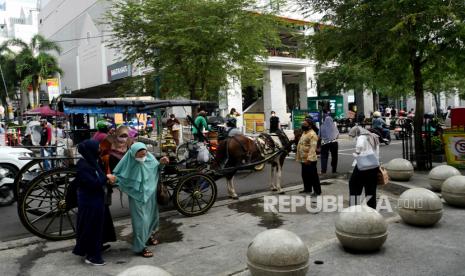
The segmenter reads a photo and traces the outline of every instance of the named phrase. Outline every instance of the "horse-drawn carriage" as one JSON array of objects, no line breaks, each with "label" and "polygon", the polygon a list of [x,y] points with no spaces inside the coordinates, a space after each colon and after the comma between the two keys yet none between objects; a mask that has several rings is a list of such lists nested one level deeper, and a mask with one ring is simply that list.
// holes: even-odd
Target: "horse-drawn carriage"
[{"label": "horse-drawn carriage", "polygon": [[[49,157],[36,157],[19,172],[15,179],[16,193],[18,201],[18,212],[21,222],[29,231],[37,236],[51,240],[61,240],[75,237],[75,222],[77,210],[67,205],[66,196],[71,183],[77,175],[74,165],[77,156],[51,156]],[[171,197],[171,202],[175,209],[185,216],[195,216],[207,212],[213,205],[217,196],[216,180],[224,176],[231,176],[238,170],[250,169],[281,156],[286,151],[282,148],[265,156],[249,162],[231,166],[221,166],[213,168],[212,162],[189,162],[185,160],[177,161],[172,157],[169,164],[164,166],[161,171],[159,184],[166,186]],[[57,102],[61,110],[67,115],[84,113],[91,114],[107,114],[118,113],[135,114],[153,111],[155,109],[176,106],[197,106],[204,102],[188,100],[172,101],[168,100],[152,101],[123,100],[85,99],[62,98]],[[44,159],[52,163],[52,169],[46,171],[43,166]],[[214,159],[215,154],[210,151],[211,161],[219,161]],[[74,152],[70,148],[67,152]],[[228,144],[226,150],[229,150]]]},{"label": "horse-drawn carriage", "polygon": [[[73,208],[69,208],[66,203],[66,195],[70,184],[76,176],[74,164],[77,157],[71,156],[52,156],[48,157],[38,157],[28,158],[31,160],[18,174],[15,179],[15,191],[18,201],[18,212],[21,222],[30,232],[45,239],[58,240],[73,238],[75,234],[75,218],[77,210]],[[203,214],[213,206],[217,195],[217,188],[212,174],[205,165],[194,167],[187,167],[177,163],[172,163],[162,168],[160,182],[168,188],[174,206],[182,215],[191,216]],[[63,98],[58,103],[66,114],[75,114],[79,113],[96,114],[127,113],[133,114],[147,112],[159,108],[174,106],[195,106],[203,103],[199,101],[141,101],[119,100],[81,99]],[[52,170],[45,170],[43,164],[45,160],[51,163]]]}]

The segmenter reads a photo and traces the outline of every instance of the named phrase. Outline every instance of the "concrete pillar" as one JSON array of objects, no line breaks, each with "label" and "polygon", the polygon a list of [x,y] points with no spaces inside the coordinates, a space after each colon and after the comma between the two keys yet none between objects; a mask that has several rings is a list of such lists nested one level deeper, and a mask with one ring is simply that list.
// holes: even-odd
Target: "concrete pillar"
[{"label": "concrete pillar", "polygon": [[[454,100],[452,106],[457,107],[461,106],[460,104],[460,100],[459,93],[457,91],[454,93],[453,100]],[[448,110],[447,109],[447,106],[446,109],[444,111]]]},{"label": "concrete pillar", "polygon": [[301,76],[299,83],[299,94],[300,108],[303,109],[307,109],[308,107],[308,97],[314,97],[318,96],[317,92],[317,88],[315,76],[315,66],[309,66],[311,67],[306,67],[304,72]]},{"label": "concrete pillar", "polygon": [[363,97],[363,111],[366,118],[370,117],[370,112],[374,112],[376,110],[373,110],[373,94],[372,92],[368,90],[364,90]]},{"label": "concrete pillar", "polygon": [[263,95],[264,103],[265,123],[265,127],[269,130],[269,125],[270,115],[271,111],[275,111],[277,116],[280,118],[280,123],[285,123],[289,121],[286,108],[286,94],[284,89],[283,91],[283,84],[282,71],[280,68],[276,68],[270,67],[264,74],[264,80]]},{"label": "concrete pillar", "polygon": [[230,112],[231,108],[235,108],[237,112],[238,112],[242,115],[237,118],[237,125],[239,128],[243,126],[243,119],[242,112],[243,114],[242,97],[242,89],[240,80],[235,77],[228,77],[228,83],[219,94],[220,98],[220,107],[222,116],[226,116]]}]

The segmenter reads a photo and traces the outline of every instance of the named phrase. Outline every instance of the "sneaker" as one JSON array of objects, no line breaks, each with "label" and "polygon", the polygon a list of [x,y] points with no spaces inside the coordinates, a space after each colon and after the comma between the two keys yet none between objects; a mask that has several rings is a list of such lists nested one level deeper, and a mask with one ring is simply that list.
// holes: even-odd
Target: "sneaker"
[{"label": "sneaker", "polygon": [[313,193],[309,196],[313,197],[317,197],[321,195],[319,194]]},{"label": "sneaker", "polygon": [[96,266],[104,266],[106,264],[103,260],[103,259],[98,261],[94,260],[90,260],[89,258],[86,258],[85,261],[86,264],[88,264]]}]

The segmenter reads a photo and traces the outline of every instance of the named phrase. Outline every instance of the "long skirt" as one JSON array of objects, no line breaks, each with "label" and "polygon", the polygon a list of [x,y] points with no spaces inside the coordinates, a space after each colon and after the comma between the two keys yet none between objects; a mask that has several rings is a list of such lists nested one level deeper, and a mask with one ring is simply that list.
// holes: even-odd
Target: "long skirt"
[{"label": "long skirt", "polygon": [[159,220],[159,216],[158,205],[156,201],[156,194],[150,196],[146,204],[129,197],[129,205],[131,214],[131,218],[133,233],[133,239],[132,250],[137,253],[141,253],[146,246],[146,244],[153,232],[158,228]]},{"label": "long skirt", "polygon": [[102,204],[92,206],[82,205],[78,207],[78,211],[76,229],[76,245],[73,251],[74,254],[81,256],[86,256],[90,259],[101,260],[101,253],[102,245],[107,242],[116,241],[115,229],[114,228],[113,223],[108,206],[104,205],[102,199]]}]

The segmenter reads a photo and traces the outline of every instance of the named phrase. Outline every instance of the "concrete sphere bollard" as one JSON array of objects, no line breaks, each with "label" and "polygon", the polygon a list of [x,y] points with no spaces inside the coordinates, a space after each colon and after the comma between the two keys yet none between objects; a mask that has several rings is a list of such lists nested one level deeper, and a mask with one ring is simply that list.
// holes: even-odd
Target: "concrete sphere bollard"
[{"label": "concrete sphere bollard", "polygon": [[335,223],[336,231],[336,236],[344,248],[357,251],[374,251],[379,249],[383,245],[387,238],[388,233],[387,230],[387,224],[382,216],[375,210],[365,205],[357,205],[343,209]]},{"label": "concrete sphere bollard", "polygon": [[398,200],[398,212],[404,222],[411,225],[422,226],[431,226],[437,223],[441,219],[443,211],[443,205],[441,199],[433,192],[424,188],[413,188],[402,193]]},{"label": "concrete sphere bollard", "polygon": [[172,276],[171,274],[162,269],[158,267],[147,265],[138,265],[127,269],[117,275],[118,276]]},{"label": "concrete sphere bollard", "polygon": [[289,231],[281,229],[271,229],[258,234],[249,245],[247,252],[247,263],[249,270],[253,276],[276,276],[291,275],[295,276],[306,275],[309,267],[309,252],[307,247],[297,235]]},{"label": "concrete sphere bollard", "polygon": [[395,158],[388,162],[384,167],[386,169],[391,180],[404,181],[409,181],[411,177],[412,177],[414,172],[414,168],[411,162],[405,159],[399,158]]},{"label": "concrete sphere bollard", "polygon": [[439,165],[441,166],[434,167],[430,172],[428,178],[429,176],[429,182],[434,191],[441,191],[441,187],[444,181],[450,177],[453,176],[457,175],[461,175],[460,171],[453,167],[448,165]]},{"label": "concrete sphere bollard", "polygon": [[458,176],[453,176],[449,178],[443,183],[442,188],[442,195],[444,199],[448,204],[460,207],[465,207],[465,176],[460,175]]}]

